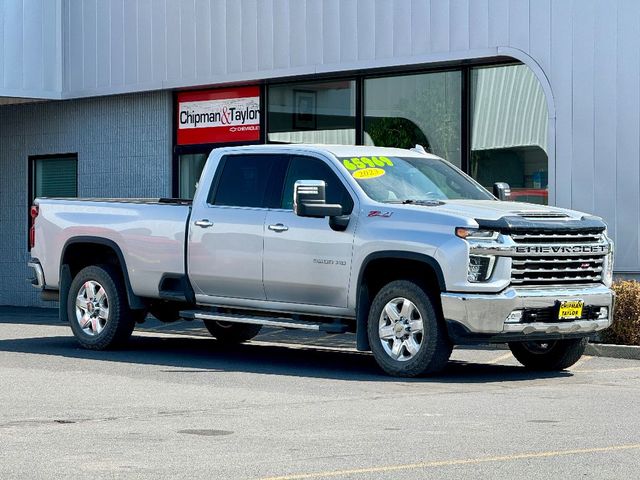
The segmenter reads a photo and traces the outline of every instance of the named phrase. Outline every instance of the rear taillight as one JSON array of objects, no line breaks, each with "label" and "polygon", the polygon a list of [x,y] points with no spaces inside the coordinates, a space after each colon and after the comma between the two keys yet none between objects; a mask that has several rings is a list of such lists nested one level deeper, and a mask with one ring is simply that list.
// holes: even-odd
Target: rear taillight
[{"label": "rear taillight", "polygon": [[39,208],[37,205],[33,205],[30,210],[31,226],[29,232],[29,241],[30,249],[33,249],[35,245],[35,220],[39,213]]}]

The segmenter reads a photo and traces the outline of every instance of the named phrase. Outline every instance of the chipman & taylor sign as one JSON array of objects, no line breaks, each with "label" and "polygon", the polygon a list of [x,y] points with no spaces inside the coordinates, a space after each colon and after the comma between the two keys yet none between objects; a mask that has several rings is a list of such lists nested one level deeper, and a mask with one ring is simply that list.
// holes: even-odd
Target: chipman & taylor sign
[{"label": "chipman & taylor sign", "polygon": [[243,87],[239,88],[220,89],[205,91],[183,92],[178,94],[177,140],[180,145],[211,143],[226,143],[256,141],[260,139],[260,94],[259,87]]}]

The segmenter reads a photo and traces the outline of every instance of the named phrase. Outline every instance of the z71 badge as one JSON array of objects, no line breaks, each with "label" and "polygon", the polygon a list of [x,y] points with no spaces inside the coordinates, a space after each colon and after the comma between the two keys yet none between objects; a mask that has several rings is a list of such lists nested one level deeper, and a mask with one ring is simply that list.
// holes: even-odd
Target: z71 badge
[{"label": "z71 badge", "polygon": [[383,211],[373,210],[368,212],[368,217],[380,217],[387,218],[391,216],[393,212],[387,211]]}]

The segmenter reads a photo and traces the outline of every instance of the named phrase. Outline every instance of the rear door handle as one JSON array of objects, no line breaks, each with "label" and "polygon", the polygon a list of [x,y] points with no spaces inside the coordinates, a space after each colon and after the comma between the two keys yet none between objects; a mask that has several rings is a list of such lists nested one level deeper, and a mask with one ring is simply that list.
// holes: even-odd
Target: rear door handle
[{"label": "rear door handle", "polygon": [[213,226],[213,222],[212,222],[207,219],[203,219],[201,220],[195,221],[195,225],[203,228],[207,228]]},{"label": "rear door handle", "polygon": [[283,232],[288,230],[288,227],[285,225],[281,223],[279,223],[277,224],[270,225],[269,224],[268,229],[273,231],[276,232]]}]

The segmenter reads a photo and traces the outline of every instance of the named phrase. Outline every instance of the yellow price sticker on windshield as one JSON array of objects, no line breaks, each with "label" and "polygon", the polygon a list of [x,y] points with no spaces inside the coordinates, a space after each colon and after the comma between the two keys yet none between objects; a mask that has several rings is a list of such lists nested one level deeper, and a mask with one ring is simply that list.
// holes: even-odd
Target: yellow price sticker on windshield
[{"label": "yellow price sticker on windshield", "polygon": [[348,169],[353,171],[357,170],[370,168],[375,169],[379,167],[393,166],[393,162],[389,158],[382,156],[378,157],[375,156],[371,157],[354,157],[346,159],[342,159],[343,165]]},{"label": "yellow price sticker on windshield", "polygon": [[380,168],[366,168],[353,172],[353,177],[357,179],[367,179],[376,178],[381,176],[385,174],[384,170]]}]

